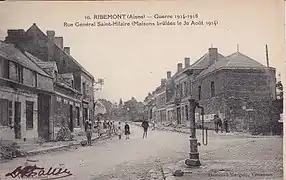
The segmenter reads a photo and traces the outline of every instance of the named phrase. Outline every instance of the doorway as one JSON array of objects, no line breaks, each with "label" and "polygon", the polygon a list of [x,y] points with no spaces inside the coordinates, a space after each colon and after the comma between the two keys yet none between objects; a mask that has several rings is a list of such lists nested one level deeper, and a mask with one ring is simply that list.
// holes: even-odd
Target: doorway
[{"label": "doorway", "polygon": [[15,112],[14,119],[14,125],[15,139],[21,139],[21,102],[16,102],[15,100],[15,110],[14,114]]},{"label": "doorway", "polygon": [[73,131],[73,107],[74,106],[70,105],[69,112],[70,116],[69,123],[69,128],[72,133]]},{"label": "doorway", "polygon": [[181,109],[179,106],[177,109],[177,124],[181,124]]},{"label": "doorway", "polygon": [[39,94],[38,97],[38,135],[44,139],[48,141],[50,140],[49,128],[50,110],[50,96],[48,95],[43,94]]},{"label": "doorway", "polygon": [[188,105],[185,105],[185,111],[186,121],[188,121],[189,117],[188,109]]}]

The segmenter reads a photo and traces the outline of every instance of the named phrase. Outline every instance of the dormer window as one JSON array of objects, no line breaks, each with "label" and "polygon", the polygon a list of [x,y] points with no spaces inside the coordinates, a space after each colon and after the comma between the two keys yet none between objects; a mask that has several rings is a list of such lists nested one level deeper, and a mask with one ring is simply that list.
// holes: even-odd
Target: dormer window
[{"label": "dormer window", "polygon": [[71,87],[74,88],[74,82],[75,81],[71,80]]},{"label": "dormer window", "polygon": [[57,71],[54,71],[54,77],[57,82],[58,79],[58,75]]}]

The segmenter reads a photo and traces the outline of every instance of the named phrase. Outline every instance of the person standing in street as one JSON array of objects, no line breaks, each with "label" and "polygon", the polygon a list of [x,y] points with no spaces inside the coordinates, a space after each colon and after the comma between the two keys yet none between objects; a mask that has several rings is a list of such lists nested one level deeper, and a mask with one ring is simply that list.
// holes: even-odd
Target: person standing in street
[{"label": "person standing in street", "polygon": [[226,133],[228,133],[229,132],[228,127],[228,121],[225,117],[223,124],[224,122],[224,125]]},{"label": "person standing in street", "polygon": [[92,122],[89,120],[87,124],[86,132],[87,140],[87,145],[90,146],[91,146],[91,142],[92,132]]},{"label": "person standing in street", "polygon": [[130,127],[126,121],[126,123],[124,129],[125,129],[125,133],[126,139],[129,139],[130,131]]},{"label": "person standing in street", "polygon": [[215,132],[218,133],[219,121],[218,115],[214,115],[214,122],[215,128]]},{"label": "person standing in street", "polygon": [[120,140],[122,137],[122,131],[121,122],[119,122],[118,126],[117,133],[119,137]]},{"label": "person standing in street", "polygon": [[150,124],[146,121],[143,121],[141,126],[142,126],[144,131],[143,132],[143,138],[146,137],[147,139],[147,133],[149,125]]}]

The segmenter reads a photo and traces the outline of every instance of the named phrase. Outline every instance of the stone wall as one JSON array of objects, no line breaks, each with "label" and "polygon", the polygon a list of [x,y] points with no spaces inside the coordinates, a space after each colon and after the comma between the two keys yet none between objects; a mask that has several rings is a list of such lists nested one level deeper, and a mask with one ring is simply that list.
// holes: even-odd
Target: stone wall
[{"label": "stone wall", "polygon": [[[38,110],[37,101],[37,94],[24,92],[18,92],[10,88],[6,87],[0,87],[0,99],[2,99],[12,101],[12,124],[14,121],[15,112],[14,106],[15,108],[15,101],[20,102],[21,104],[21,123],[20,121],[21,127],[21,139],[22,141],[25,137],[28,141],[30,139],[35,140],[38,136],[37,128],[38,124],[38,119],[37,108]],[[26,101],[32,101],[33,103],[33,129],[27,129],[26,126]],[[2,139],[11,140],[11,139],[15,139],[15,135],[14,130],[9,127],[0,126],[0,135]]]}]

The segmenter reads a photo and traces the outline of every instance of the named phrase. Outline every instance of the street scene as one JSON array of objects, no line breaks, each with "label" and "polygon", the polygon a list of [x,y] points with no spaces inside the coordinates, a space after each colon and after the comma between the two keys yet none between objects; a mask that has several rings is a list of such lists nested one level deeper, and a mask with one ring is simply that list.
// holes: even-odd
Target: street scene
[{"label": "street scene", "polygon": [[[241,17],[236,21],[248,22],[249,33],[240,30],[221,14],[215,24],[229,22],[229,28],[226,24],[216,27],[210,27],[210,20],[207,28],[199,27],[178,28],[174,27],[97,27],[93,29],[68,26],[62,26],[71,18],[76,19],[76,13],[62,13],[62,6],[56,6],[52,3],[45,3],[45,9],[54,8],[53,14],[40,8],[40,3],[22,6],[18,4],[12,8],[7,1],[7,5],[0,7],[0,21],[8,12],[8,7],[19,19],[24,14],[23,22],[16,24],[12,16],[2,22],[0,32],[0,179],[65,179],[118,180],[246,180],[283,180],[283,127],[284,75],[282,64],[284,55],[279,48],[284,41],[277,41],[282,33],[270,26],[279,26],[270,18],[276,18],[277,3],[269,4],[268,8],[262,9],[263,13],[255,16],[259,26],[250,23],[254,20]],[[81,8],[83,12],[77,12],[87,20],[93,17],[86,14],[104,5],[94,4],[84,5],[63,3],[66,9]],[[98,22],[112,18],[119,18],[115,24],[119,24],[120,17],[136,17],[144,19],[145,15],[125,14],[99,14],[94,16]],[[182,16],[177,13],[165,15],[156,12],[153,18],[178,18]],[[263,28],[265,16],[273,24]],[[182,17],[202,18],[199,12],[194,14]],[[44,19],[35,15],[36,11],[46,14]],[[204,12],[204,4],[197,4],[198,10]],[[209,18],[220,12],[213,10],[209,12]],[[249,3],[247,9],[251,10],[256,4]],[[170,22],[159,22],[160,26],[174,23]],[[234,13],[236,6],[230,6]],[[146,15],[150,20],[153,15]],[[90,26],[97,23],[93,21]]]}]

